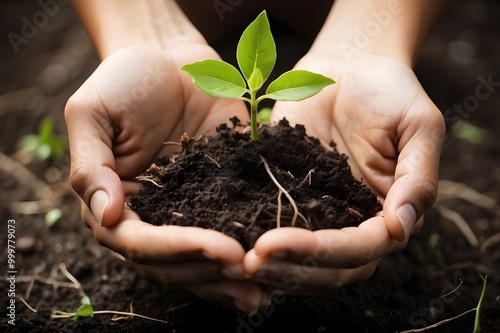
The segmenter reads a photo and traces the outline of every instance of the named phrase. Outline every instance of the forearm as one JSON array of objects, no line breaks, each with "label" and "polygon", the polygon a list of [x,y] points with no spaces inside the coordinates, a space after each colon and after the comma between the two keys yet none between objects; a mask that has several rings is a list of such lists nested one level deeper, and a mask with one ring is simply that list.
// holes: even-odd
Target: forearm
[{"label": "forearm", "polygon": [[359,53],[367,53],[395,58],[410,66],[412,65],[419,48],[448,1],[444,0],[336,0],[328,17],[310,52],[319,52],[323,54],[348,58]]},{"label": "forearm", "polygon": [[136,45],[147,45],[167,49],[171,49],[187,42],[204,42],[204,38],[189,21],[182,11],[173,0],[74,0],[73,4],[82,22],[102,59],[121,48]]}]

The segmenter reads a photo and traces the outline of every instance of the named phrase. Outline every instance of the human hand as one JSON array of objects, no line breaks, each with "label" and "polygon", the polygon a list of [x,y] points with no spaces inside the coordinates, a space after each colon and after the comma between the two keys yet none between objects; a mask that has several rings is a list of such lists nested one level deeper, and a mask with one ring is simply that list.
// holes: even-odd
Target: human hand
[{"label": "human hand", "polygon": [[256,285],[247,281],[239,281],[243,276],[242,262],[245,252],[235,240],[220,233],[199,228],[186,228],[171,226],[156,227],[145,223],[125,205],[125,197],[138,189],[131,181],[149,166],[156,155],[168,153],[163,141],[178,141],[184,132],[192,136],[208,133],[234,115],[243,120],[247,119],[248,113],[242,101],[210,98],[197,89],[186,74],[178,71],[182,64],[208,58],[218,58],[217,54],[208,45],[192,43],[188,46],[178,47],[168,53],[158,48],[139,46],[120,49],[105,59],[92,75],[69,100],[65,112],[71,152],[71,185],[82,199],[83,218],[86,225],[91,229],[99,243],[123,255],[143,275],[150,279],[188,290],[207,300],[248,312],[257,307],[263,294]]},{"label": "human hand", "polygon": [[308,294],[327,288],[336,288],[348,283],[365,279],[371,276],[382,257],[405,246],[411,233],[420,227],[421,223],[415,223],[434,202],[437,194],[439,157],[444,130],[444,122],[441,114],[426,94],[411,69],[401,62],[392,58],[364,54],[349,60],[338,58],[324,57],[318,54],[308,54],[295,67],[313,71],[334,78],[338,83],[310,99],[299,102],[278,102],[274,108],[274,119],[285,117],[292,123],[304,124],[309,135],[315,136],[325,143],[333,139],[339,151],[347,154],[354,176],[362,179],[379,197],[383,204],[383,211],[359,226],[337,230],[321,230],[313,232],[298,228],[283,228],[272,230],[262,235],[245,258],[244,267],[247,273],[253,275],[255,280],[274,288],[300,294]]}]

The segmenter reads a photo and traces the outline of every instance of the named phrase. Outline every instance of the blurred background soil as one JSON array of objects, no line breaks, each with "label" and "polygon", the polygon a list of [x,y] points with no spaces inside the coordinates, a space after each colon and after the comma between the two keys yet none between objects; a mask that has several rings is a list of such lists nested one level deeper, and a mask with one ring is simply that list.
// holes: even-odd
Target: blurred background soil
[{"label": "blurred background soil", "polygon": [[[415,70],[427,92],[446,116],[448,131],[444,145],[440,174],[443,181],[437,203],[426,215],[424,229],[412,238],[404,251],[386,257],[370,280],[314,298],[286,298],[285,302],[249,318],[223,310],[174,290],[146,282],[109,250],[99,246],[81,222],[79,202],[68,187],[69,158],[67,153],[60,162],[31,162],[25,153],[19,152],[19,141],[24,135],[37,133],[42,120],[49,115],[54,121],[54,132],[61,135],[66,133],[63,116],[64,104],[100,63],[70,4],[60,4],[57,14],[16,49],[7,37],[12,31],[20,36],[24,18],[31,18],[42,8],[36,1],[9,1],[1,2],[0,45],[0,187],[0,204],[1,304],[0,331],[21,332],[270,332],[291,330],[305,332],[397,332],[431,325],[475,307],[483,285],[478,274],[488,275],[488,283],[481,320],[484,332],[500,332],[500,86],[491,86],[487,98],[477,99],[477,87],[487,81],[500,82],[500,3],[495,0],[456,0],[425,44]],[[168,324],[137,318],[112,321],[112,315],[97,315],[92,318],[75,321],[68,319],[50,319],[50,314],[58,310],[73,312],[80,306],[80,292],[57,281],[70,282],[60,270],[62,263],[81,282],[83,290],[90,298],[95,310],[128,311],[131,302],[136,313],[167,321]],[[17,267],[16,295],[25,299],[38,313],[34,313],[17,298],[16,303],[16,326],[9,325],[5,310],[8,303],[6,275],[7,219],[16,219]],[[428,332],[472,332],[474,313],[469,314]],[[39,185],[27,178],[24,169],[32,173],[54,194],[47,204]],[[60,208],[62,216],[50,229],[45,222],[45,211]],[[477,242],[457,227],[464,224],[469,227]],[[459,113],[452,111],[461,105],[466,112]],[[453,294],[446,295],[459,285]]]}]

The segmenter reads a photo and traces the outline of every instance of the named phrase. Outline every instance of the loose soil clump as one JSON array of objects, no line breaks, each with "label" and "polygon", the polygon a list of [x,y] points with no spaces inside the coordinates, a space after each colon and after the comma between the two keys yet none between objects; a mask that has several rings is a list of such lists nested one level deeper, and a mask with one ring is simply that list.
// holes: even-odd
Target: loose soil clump
[{"label": "loose soil clump", "polygon": [[[333,142],[326,148],[322,146],[319,140],[307,135],[303,125],[291,127],[285,118],[275,126],[261,126],[259,131],[260,141],[252,141],[248,132],[236,130],[242,126],[237,118],[231,118],[232,126],[223,124],[218,127],[216,136],[195,139],[184,136],[182,140],[182,152],[173,157],[161,159],[151,166],[139,179],[144,181],[142,188],[131,200],[130,206],[145,221],[155,225],[168,225],[195,226],[217,230],[238,240],[246,250],[251,249],[259,236],[278,225],[308,228],[312,230],[356,226],[381,210],[381,204],[367,186],[353,177],[345,154],[338,153]],[[281,185],[288,195],[280,190],[271,176]]]}]

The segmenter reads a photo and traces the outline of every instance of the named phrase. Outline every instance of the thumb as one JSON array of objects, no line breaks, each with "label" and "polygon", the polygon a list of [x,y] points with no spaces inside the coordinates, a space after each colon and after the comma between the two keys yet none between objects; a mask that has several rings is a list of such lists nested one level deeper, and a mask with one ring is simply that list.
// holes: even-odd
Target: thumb
[{"label": "thumb", "polygon": [[[65,110],[65,118],[68,130],[71,162],[70,183],[76,193],[80,196],[102,226],[109,227],[116,223],[122,214],[124,207],[124,193],[120,179],[115,170],[115,160],[112,150],[113,134],[112,125],[103,108],[97,106],[89,107],[89,103],[82,100],[87,94],[82,92],[83,85],[68,101]],[[98,102],[93,105],[100,105]]]},{"label": "thumb", "polygon": [[408,238],[418,220],[435,202],[437,195],[439,162],[442,143],[445,133],[445,127],[442,115],[434,105],[430,110],[417,110],[413,113],[415,116],[408,115],[401,127],[403,132],[400,136],[400,152],[395,172],[395,180],[387,194],[383,209],[384,216],[389,232],[394,239],[402,241]]}]

